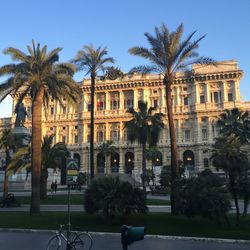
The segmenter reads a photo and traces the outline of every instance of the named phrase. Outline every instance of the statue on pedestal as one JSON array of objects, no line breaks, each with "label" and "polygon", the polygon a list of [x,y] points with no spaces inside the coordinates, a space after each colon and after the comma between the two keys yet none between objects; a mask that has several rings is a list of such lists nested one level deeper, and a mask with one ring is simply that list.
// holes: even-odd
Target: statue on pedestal
[{"label": "statue on pedestal", "polygon": [[16,116],[15,127],[24,127],[24,123],[27,115],[27,112],[25,107],[23,103],[20,103],[17,107],[16,105],[15,113],[17,114]]}]

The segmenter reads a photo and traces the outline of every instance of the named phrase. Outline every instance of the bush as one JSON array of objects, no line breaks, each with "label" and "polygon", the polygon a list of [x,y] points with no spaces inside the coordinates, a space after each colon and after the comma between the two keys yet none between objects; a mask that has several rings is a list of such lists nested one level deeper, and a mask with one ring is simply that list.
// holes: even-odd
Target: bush
[{"label": "bush", "polygon": [[187,179],[183,178],[178,180],[175,182],[177,193],[177,206],[178,211],[188,217],[201,216],[219,222],[222,218],[227,220],[226,214],[231,208],[230,197],[224,185],[223,181],[209,170],[206,170],[197,176],[199,177],[194,177]]},{"label": "bush", "polygon": [[102,177],[104,178],[99,178],[93,181],[91,185],[87,189],[85,193],[85,211],[91,214],[95,213],[102,212],[106,218],[112,218],[120,214],[124,220],[129,214],[136,213],[147,213],[146,199],[146,195],[141,189],[135,188],[128,182],[124,182],[120,181],[118,177]]}]

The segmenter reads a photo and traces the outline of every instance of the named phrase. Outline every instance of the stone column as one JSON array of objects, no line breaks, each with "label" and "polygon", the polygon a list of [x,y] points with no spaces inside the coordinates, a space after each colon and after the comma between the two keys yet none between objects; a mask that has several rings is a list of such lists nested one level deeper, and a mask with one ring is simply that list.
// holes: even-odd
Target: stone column
[{"label": "stone column", "polygon": [[206,99],[206,103],[207,103],[211,102],[210,97],[210,87],[208,83],[205,83],[205,87]]},{"label": "stone column", "polygon": [[120,122],[120,141],[119,139],[120,143],[124,143],[124,126],[123,122]]},{"label": "stone column", "polygon": [[195,104],[199,104],[200,102],[200,95],[199,84],[197,83],[195,83]]},{"label": "stone column", "polygon": [[208,119],[208,142],[211,143],[212,143],[213,139],[212,130],[212,122],[209,116]]},{"label": "stone column", "polygon": [[120,104],[119,102],[120,106],[120,110],[124,110],[124,95],[123,91],[119,91],[119,98],[120,102],[119,100]]},{"label": "stone column", "polygon": [[119,148],[119,157],[120,161],[119,166],[119,173],[122,174],[125,172],[125,153],[124,153],[122,148]]},{"label": "stone column", "polygon": [[[195,118],[196,132],[196,140],[195,140],[198,144],[201,140],[200,136],[201,138],[200,131],[200,126],[199,117],[197,117]],[[194,137],[195,139],[195,134]]]},{"label": "stone column", "polygon": [[109,92],[105,92],[106,98],[105,97],[106,101],[106,110],[110,110],[110,93]]},{"label": "stone column", "polygon": [[165,92],[165,88],[163,88],[165,87],[161,88],[161,107],[166,107],[166,101]]},{"label": "stone column", "polygon": [[239,85],[237,81],[234,81],[234,83],[233,88],[235,101],[239,101],[240,97],[239,99]]},{"label": "stone column", "polygon": [[228,100],[228,98],[227,93],[228,95],[227,91],[227,87],[225,82],[223,82],[222,85],[222,102],[227,102]]},{"label": "stone column", "polygon": [[133,90],[134,96],[134,109],[138,109],[138,90],[136,89]]},{"label": "stone column", "polygon": [[110,139],[110,128],[109,123],[106,122],[105,124],[106,130],[106,134],[105,139],[106,141]]}]

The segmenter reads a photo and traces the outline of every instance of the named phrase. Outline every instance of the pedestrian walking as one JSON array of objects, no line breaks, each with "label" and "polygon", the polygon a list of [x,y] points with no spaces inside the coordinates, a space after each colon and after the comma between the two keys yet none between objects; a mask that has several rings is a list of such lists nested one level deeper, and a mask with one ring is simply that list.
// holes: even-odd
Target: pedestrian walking
[{"label": "pedestrian walking", "polygon": [[55,184],[53,181],[51,184],[51,193],[53,193]]},{"label": "pedestrian walking", "polygon": [[56,194],[57,190],[57,180],[55,180],[54,187],[54,191]]}]

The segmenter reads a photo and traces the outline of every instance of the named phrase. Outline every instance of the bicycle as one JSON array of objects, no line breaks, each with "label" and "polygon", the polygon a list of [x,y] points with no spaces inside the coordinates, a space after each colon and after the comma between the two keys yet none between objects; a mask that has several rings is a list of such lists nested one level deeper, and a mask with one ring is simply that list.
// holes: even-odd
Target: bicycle
[{"label": "bicycle", "polygon": [[87,232],[82,232],[80,233],[69,231],[69,236],[67,237],[63,232],[63,227],[66,225],[60,225],[60,229],[56,233],[56,235],[52,237],[49,241],[47,245],[47,250],[60,250],[62,249],[73,250],[77,249],[82,250],[89,250],[92,248],[93,242],[91,235]]}]

